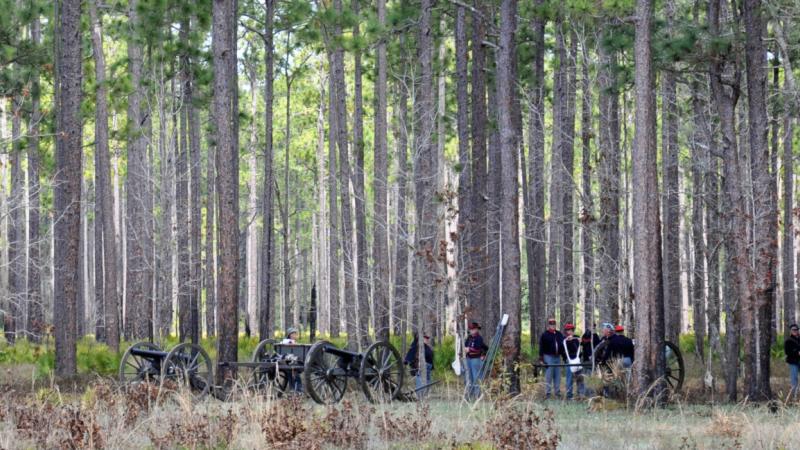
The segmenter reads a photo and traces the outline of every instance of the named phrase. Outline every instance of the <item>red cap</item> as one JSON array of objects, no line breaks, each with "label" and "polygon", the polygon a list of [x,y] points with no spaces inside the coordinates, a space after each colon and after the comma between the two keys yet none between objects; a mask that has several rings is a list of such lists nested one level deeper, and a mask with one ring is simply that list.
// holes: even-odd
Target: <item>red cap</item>
[{"label": "red cap", "polygon": [[571,323],[567,323],[564,327],[565,330],[574,330],[576,326]]},{"label": "red cap", "polygon": [[473,322],[469,324],[468,328],[469,330],[476,329],[480,330],[481,328],[478,322]]},{"label": "red cap", "polygon": [[621,325],[616,325],[615,328],[615,332],[624,332],[624,327]]}]

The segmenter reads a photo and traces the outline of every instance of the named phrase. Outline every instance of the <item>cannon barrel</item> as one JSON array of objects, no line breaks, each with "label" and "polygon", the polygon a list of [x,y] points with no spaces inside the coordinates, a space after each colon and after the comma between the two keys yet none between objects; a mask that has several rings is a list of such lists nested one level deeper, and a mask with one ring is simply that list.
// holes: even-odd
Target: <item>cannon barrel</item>
[{"label": "cannon barrel", "polygon": [[165,358],[168,353],[164,351],[139,348],[134,347],[130,349],[130,353],[134,355],[146,358],[161,359]]}]

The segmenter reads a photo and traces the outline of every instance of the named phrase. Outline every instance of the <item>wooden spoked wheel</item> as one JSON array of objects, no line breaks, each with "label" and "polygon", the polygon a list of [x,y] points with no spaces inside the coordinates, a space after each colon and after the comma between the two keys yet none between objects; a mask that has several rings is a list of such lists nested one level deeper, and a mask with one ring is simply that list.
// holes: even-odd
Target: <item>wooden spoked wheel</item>
[{"label": "wooden spoked wheel", "polygon": [[345,371],[340,365],[340,357],[326,351],[327,348],[336,348],[330,343],[323,340],[312,345],[307,355],[303,373],[303,384],[308,395],[316,402],[320,404],[336,404],[342,399],[347,388],[347,375]]},{"label": "wooden spoked wheel", "polygon": [[121,359],[118,376],[120,382],[127,384],[138,382],[149,382],[157,379],[160,375],[160,367],[145,357],[134,354],[134,350],[162,351],[156,344],[149,342],[137,342],[128,348]]},{"label": "wooden spoked wheel", "polygon": [[681,391],[685,375],[685,366],[681,351],[678,346],[671,342],[665,341],[664,345],[665,359],[666,363],[665,370],[665,377],[668,387],[672,394],[678,393]]},{"label": "wooden spoked wheel", "polygon": [[253,370],[253,387],[260,392],[269,393],[279,396],[285,393],[288,383],[288,378],[284,372],[278,369],[278,360],[274,347],[275,340],[269,339],[265,339],[260,342],[254,351],[252,357],[252,362],[262,364]]},{"label": "wooden spoked wheel", "polygon": [[201,398],[208,394],[212,386],[212,363],[210,358],[203,348],[198,345],[187,343],[183,343],[173,348],[167,355],[162,365],[161,380],[162,386],[167,379],[182,387],[186,387],[197,398]]},{"label": "wooden spoked wheel", "polygon": [[366,351],[361,361],[359,376],[359,381],[366,398],[373,403],[384,403],[394,400],[401,391],[404,373],[400,354],[389,342],[381,341],[373,344]]}]

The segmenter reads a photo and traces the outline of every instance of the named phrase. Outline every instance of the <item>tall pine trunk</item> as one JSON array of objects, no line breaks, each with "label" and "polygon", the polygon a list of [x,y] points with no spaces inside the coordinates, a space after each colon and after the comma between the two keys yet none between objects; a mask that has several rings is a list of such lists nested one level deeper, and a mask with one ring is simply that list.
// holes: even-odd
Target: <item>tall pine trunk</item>
[{"label": "tall pine trunk", "polygon": [[[360,349],[365,350],[369,343],[370,308],[369,303],[369,273],[366,222],[366,200],[364,174],[364,158],[363,97],[362,65],[360,49],[356,46],[354,50],[354,103],[353,142],[355,161],[355,167],[353,179],[355,207],[356,235],[357,289],[357,322],[358,344]],[[360,39],[359,14],[359,0],[352,0],[352,7],[355,18],[353,32],[353,39]]]},{"label": "tall pine trunk", "polygon": [[635,139],[632,155],[632,184],[637,187],[633,192],[633,222],[637,224],[633,231],[634,292],[636,297],[636,333],[635,384],[637,392],[643,395],[649,394],[659,398],[663,385],[658,381],[663,377],[665,365],[663,348],[664,336],[663,293],[661,247],[661,232],[659,212],[656,135],[656,113],[651,38],[653,7],[652,0],[637,0],[634,50],[635,70],[635,100],[636,104],[635,125]]},{"label": "tall pine trunk", "polygon": [[776,187],[770,171],[770,158],[767,137],[768,130],[766,100],[767,96],[766,85],[767,71],[766,50],[763,42],[766,26],[761,14],[762,0],[745,0],[742,11],[745,28],[745,56],[746,66],[749,136],[753,189],[753,224],[755,264],[753,278],[753,294],[749,303],[744,305],[743,328],[745,351],[745,381],[748,397],[754,401],[770,399],[772,394],[769,382],[770,370],[771,318],[776,287],[777,257],[777,243],[772,231],[777,228],[776,196]]},{"label": "tall pine trunk", "polygon": [[79,275],[74,269],[78,264],[81,220],[80,213],[82,164],[81,153],[81,121],[80,117],[82,69],[80,33],[81,0],[61,0],[58,5],[56,20],[56,119],[56,166],[54,202],[55,216],[59,218],[54,225],[54,290],[55,366],[56,375],[62,377],[74,376],[76,372],[76,327],[77,313],[76,309]]},{"label": "tall pine trunk", "polygon": [[[416,122],[414,137],[414,150],[413,167],[415,187],[416,224],[415,233],[415,279],[423,288],[415,289],[415,322],[414,331],[418,334],[431,332],[430,324],[426,323],[427,311],[436,305],[435,293],[438,264],[436,256],[437,248],[436,236],[438,231],[436,195],[438,159],[432,137],[435,126],[435,105],[433,97],[433,41],[431,21],[432,0],[422,0],[417,38],[417,63],[420,71],[414,99],[414,115]],[[425,379],[427,372],[426,365],[420,365],[421,376]],[[424,346],[418,346],[420,361],[424,356]]]},{"label": "tall pine trunk", "polygon": [[[132,89],[128,97],[128,126],[129,130],[127,156],[127,178],[125,183],[126,201],[126,258],[125,295],[125,336],[127,340],[147,339],[149,326],[148,301],[147,295],[150,291],[146,274],[148,258],[146,254],[149,250],[146,241],[147,229],[149,225],[145,220],[145,213],[147,189],[143,188],[150,181],[147,175],[147,154],[144,124],[146,119],[142,111],[142,49],[133,36],[128,43],[127,48]],[[138,34],[139,25],[137,16],[138,0],[130,0],[129,5],[129,21],[132,34]]]},{"label": "tall pine trunk", "polygon": [[[534,55],[533,60],[533,76],[530,108],[528,176],[530,181],[526,195],[526,249],[528,284],[530,327],[529,331],[532,347],[536,344],[538,333],[545,315],[546,270],[545,237],[546,232],[544,217],[545,188],[544,169],[545,139],[544,135],[545,113],[544,105],[545,93],[544,65],[545,43],[545,16],[541,12],[536,15],[533,24]],[[544,0],[537,0],[536,4],[539,8],[544,4]]]},{"label": "tall pine trunk", "polygon": [[[396,215],[397,229],[394,286],[392,310],[392,327],[395,335],[405,335],[407,328],[407,322],[409,307],[408,272],[408,249],[410,244],[406,205],[407,196],[408,150],[408,137],[409,133],[408,114],[408,85],[409,79],[405,67],[400,81],[397,85],[398,97],[396,115],[396,123],[397,182],[398,186]],[[401,36],[401,48],[405,49],[405,38]]]},{"label": "tall pine trunk", "polygon": [[471,76],[472,80],[471,101],[472,175],[471,210],[475,213],[472,229],[464,231],[471,235],[469,251],[473,254],[466,260],[475,266],[466,268],[473,280],[470,284],[477,288],[469,290],[467,301],[469,319],[486,318],[488,307],[484,292],[487,281],[487,255],[486,251],[487,241],[487,204],[486,200],[488,183],[487,162],[487,146],[486,127],[487,123],[486,88],[486,56],[484,46],[488,15],[484,0],[474,0],[474,7],[472,15],[472,39],[471,43],[472,57]]},{"label": "tall pine trunk", "polygon": [[[669,66],[661,73],[662,131],[661,148],[662,152],[663,258],[663,279],[664,291],[666,339],[672,342],[677,342],[681,329],[682,305],[682,295],[680,264],[680,194],[679,190],[678,141],[677,90],[676,76],[673,67]],[[665,4],[667,22],[672,28],[674,20],[674,6],[672,0],[668,0]]]},{"label": "tall pine trunk", "polygon": [[[238,149],[236,145],[237,124],[234,119],[238,112],[234,82],[235,78],[230,72],[236,70],[236,26],[238,19],[236,0],[214,0],[212,22],[212,49],[214,65],[214,93],[212,105],[216,128],[218,209],[220,265],[218,319],[219,326],[218,355],[219,361],[237,361],[238,324],[237,308],[239,285],[238,281],[239,251],[239,203],[238,199],[239,183]],[[230,382],[235,375],[235,369],[229,366],[216,368],[217,385]]]},{"label": "tall pine trunk", "polygon": [[598,298],[600,322],[619,323],[619,288],[618,275],[623,266],[620,256],[620,174],[619,97],[614,68],[614,54],[606,46],[602,41],[598,46],[599,61],[598,74],[599,131],[598,148],[599,152],[598,173],[599,191],[598,246],[597,262],[598,268]]},{"label": "tall pine trunk", "polygon": [[497,59],[497,92],[500,141],[500,150],[502,162],[502,199],[500,227],[502,254],[502,296],[504,303],[504,310],[508,312],[509,319],[504,339],[503,351],[505,367],[509,377],[509,390],[513,395],[520,392],[518,367],[520,354],[521,320],[520,251],[519,247],[518,174],[518,139],[513,114],[513,102],[516,94],[515,47],[517,0],[503,0],[501,4],[499,49]]},{"label": "tall pine trunk", "polygon": [[263,228],[263,235],[261,243],[261,272],[259,318],[259,335],[262,340],[272,336],[274,311],[272,299],[273,277],[273,261],[272,252],[274,244],[274,238],[273,187],[274,183],[273,174],[273,112],[272,112],[274,96],[273,90],[274,52],[273,44],[274,0],[266,0],[264,40],[265,52],[265,76],[264,91],[265,117],[264,132],[265,136],[264,147],[264,169],[262,214]]},{"label": "tall pine trunk", "polygon": [[581,116],[582,176],[582,211],[580,216],[581,228],[581,243],[583,270],[583,330],[593,329],[595,301],[594,254],[593,240],[594,224],[594,212],[592,192],[592,173],[593,169],[592,156],[592,140],[595,136],[593,126],[593,99],[588,50],[584,41],[582,48],[582,79],[581,92],[582,99]]},{"label": "tall pine trunk", "polygon": [[[373,244],[373,259],[375,268],[373,279],[373,300],[375,315],[375,335],[378,340],[388,340],[390,328],[390,309],[389,301],[390,275],[388,231],[389,224],[387,211],[388,169],[388,161],[387,148],[388,143],[387,130],[387,63],[386,36],[380,36],[377,45],[377,59],[376,64],[377,78],[375,82],[374,157],[374,170],[373,189],[374,193]],[[386,0],[377,0],[377,17],[379,26],[384,27],[386,23]]]},{"label": "tall pine trunk", "polygon": [[[40,233],[40,168],[41,160],[39,142],[39,124],[42,119],[42,114],[40,110],[40,95],[39,72],[35,70],[32,77],[31,96],[31,107],[28,130],[29,136],[27,161],[28,165],[28,187],[29,205],[28,228],[29,239],[28,258],[27,300],[28,304],[27,325],[27,330],[33,342],[39,342],[44,334],[45,324],[44,308],[41,283],[41,272],[42,262],[41,253],[43,237]],[[33,18],[30,28],[31,39],[32,45],[39,45],[41,40],[41,26],[38,15]],[[118,346],[109,341],[109,345],[116,350]],[[118,343],[118,329],[116,337]]]}]

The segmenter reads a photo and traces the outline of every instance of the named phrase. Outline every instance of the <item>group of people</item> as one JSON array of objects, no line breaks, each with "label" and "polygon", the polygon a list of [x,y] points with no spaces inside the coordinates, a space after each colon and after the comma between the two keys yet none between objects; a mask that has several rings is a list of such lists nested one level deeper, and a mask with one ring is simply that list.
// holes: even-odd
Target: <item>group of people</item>
[{"label": "group of people", "polygon": [[557,329],[557,321],[551,317],[547,322],[547,327],[540,337],[539,342],[539,360],[545,367],[546,398],[561,398],[560,383],[562,365],[566,370],[566,399],[572,399],[574,395],[574,386],[577,386],[577,395],[582,397],[587,396],[588,392],[584,380],[584,366],[594,358],[595,363],[603,363],[610,360],[619,359],[624,368],[630,368],[634,360],[634,348],[633,341],[624,334],[624,326],[605,323],[602,327],[603,338],[588,328],[580,337],[576,336],[576,327],[571,323],[564,324],[563,333]]},{"label": "group of people", "polygon": [[[466,390],[466,398],[475,399],[480,396],[479,375],[489,349],[480,333],[481,327],[478,322],[471,322],[468,326],[469,333],[464,343]],[[419,353],[418,340],[415,336],[404,359],[405,364],[410,367],[411,374],[415,376],[418,397],[423,397],[427,390],[423,387],[431,384],[431,374],[434,368],[434,355],[429,336],[423,334],[424,351],[427,377],[423,380],[419,365]]]}]

